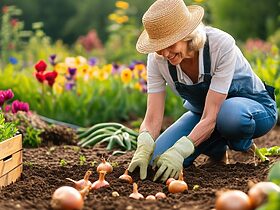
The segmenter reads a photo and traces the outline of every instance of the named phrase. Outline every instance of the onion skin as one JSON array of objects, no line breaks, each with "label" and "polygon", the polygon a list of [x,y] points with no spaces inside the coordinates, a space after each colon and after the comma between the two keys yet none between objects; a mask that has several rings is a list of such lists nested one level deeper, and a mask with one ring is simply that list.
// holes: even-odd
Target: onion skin
[{"label": "onion skin", "polygon": [[182,170],[179,176],[179,179],[177,180],[171,181],[169,185],[168,186],[168,191],[171,193],[180,193],[186,191],[184,190],[188,190],[188,186],[185,181],[184,183],[183,176],[183,172]]},{"label": "onion skin", "polygon": [[123,175],[122,175],[118,178],[124,180],[130,184],[134,183],[133,182],[133,180],[131,176],[129,175],[128,174],[128,169],[126,169]]},{"label": "onion skin", "polygon": [[270,192],[276,192],[280,193],[280,187],[274,183],[272,182],[260,182],[253,185],[248,192],[249,197],[254,208],[258,207],[266,201],[267,197]]},{"label": "onion skin", "polygon": [[52,208],[56,210],[80,210],[83,208],[84,202],[82,196],[79,191],[72,187],[68,186],[63,186],[57,189],[56,189],[52,196],[51,205]]},{"label": "onion skin", "polygon": [[92,173],[89,169],[85,174],[83,179],[82,179],[78,181],[76,181],[70,178],[65,178],[68,180],[74,183],[76,189],[80,191],[81,190],[85,189],[86,187],[91,186],[92,183],[89,181],[89,177]]},{"label": "onion skin", "polygon": [[99,180],[95,181],[91,186],[91,189],[95,189],[94,190],[98,189],[102,187],[108,187],[109,185],[109,184],[105,179],[105,177],[106,171],[100,171],[99,174]]},{"label": "onion skin", "polygon": [[166,194],[162,192],[158,192],[158,194],[157,192],[155,196],[157,200],[158,198],[160,200],[161,199],[165,199],[166,198]]},{"label": "onion skin", "polygon": [[102,157],[102,162],[98,165],[97,170],[98,174],[100,171],[107,171],[105,172],[110,173],[114,170],[113,169],[112,165],[103,158]]},{"label": "onion skin", "polygon": [[144,199],[144,196],[138,192],[138,185],[135,183],[133,183],[133,193],[130,194],[129,197],[135,199],[139,200],[140,199]]},{"label": "onion skin", "polygon": [[156,200],[156,197],[153,195],[148,195],[146,198],[146,200]]},{"label": "onion skin", "polygon": [[215,205],[215,209],[218,210],[252,210],[252,205],[250,200],[247,194],[239,190],[228,190],[230,191],[223,192],[216,200]]},{"label": "onion skin", "polygon": [[171,182],[177,180],[175,179],[171,177],[172,178],[168,178],[166,182],[166,186],[170,186],[169,185]]}]

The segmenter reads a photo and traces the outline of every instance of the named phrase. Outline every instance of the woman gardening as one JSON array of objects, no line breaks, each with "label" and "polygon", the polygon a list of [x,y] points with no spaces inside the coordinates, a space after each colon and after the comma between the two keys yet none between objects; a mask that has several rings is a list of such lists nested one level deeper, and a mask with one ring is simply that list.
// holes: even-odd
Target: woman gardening
[{"label": "woman gardening", "polygon": [[[274,97],[274,88],[265,85],[257,76],[240,50],[236,45],[234,38],[225,32],[212,27],[203,25],[202,20],[204,13],[204,9],[198,5],[186,6],[183,0],[157,0],[151,5],[142,18],[144,29],[137,42],[136,49],[141,53],[148,54],[147,61],[148,90],[147,107],[145,117],[141,125],[137,148],[129,166],[129,171],[133,172],[136,167],[140,167],[140,179],[146,179],[148,163],[158,168],[153,181],[160,179],[164,181],[170,177],[177,178],[182,168],[190,166],[200,154],[204,154],[217,161],[222,160],[228,148],[238,151],[247,151],[254,146],[253,138],[260,137],[272,129],[277,120],[277,109]],[[173,91],[184,100],[184,106],[188,111],[184,114],[173,124],[160,135],[164,113],[166,84],[170,86]]]}]

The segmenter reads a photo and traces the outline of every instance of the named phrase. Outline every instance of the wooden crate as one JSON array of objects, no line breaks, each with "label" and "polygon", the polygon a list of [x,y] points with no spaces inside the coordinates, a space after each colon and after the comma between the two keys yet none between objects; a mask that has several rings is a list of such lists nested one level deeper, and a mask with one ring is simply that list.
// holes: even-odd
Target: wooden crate
[{"label": "wooden crate", "polygon": [[22,136],[21,134],[16,136],[2,142],[0,142],[0,188],[4,186],[6,186],[14,182],[21,176],[22,170]]}]

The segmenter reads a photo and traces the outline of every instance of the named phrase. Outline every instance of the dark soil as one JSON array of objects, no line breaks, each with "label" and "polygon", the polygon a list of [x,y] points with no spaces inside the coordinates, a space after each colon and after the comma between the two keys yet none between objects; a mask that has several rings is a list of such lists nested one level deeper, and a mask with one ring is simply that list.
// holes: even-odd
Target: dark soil
[{"label": "dark soil", "polygon": [[[114,165],[114,171],[106,176],[106,180],[110,183],[110,187],[97,190],[90,192],[86,200],[84,209],[124,209],[128,210],[135,209],[178,209],[183,210],[190,209],[209,210],[214,208],[216,192],[225,189],[237,189],[247,192],[248,188],[247,184],[249,180],[256,182],[266,180],[267,173],[271,164],[280,159],[280,157],[270,157],[270,163],[259,163],[255,167],[253,155],[230,151],[230,164],[227,165],[219,163],[212,164],[206,163],[206,156],[200,156],[197,160],[194,165],[184,170],[184,178],[188,185],[189,190],[180,194],[169,194],[164,183],[152,182],[154,171],[150,169],[146,180],[141,181],[137,171],[131,174],[134,180],[139,185],[139,192],[145,196],[162,191],[167,194],[167,198],[163,200],[152,201],[144,200],[133,200],[128,197],[132,191],[132,185],[119,180],[118,177],[123,174],[131,159],[133,152],[129,152],[123,155],[117,156],[109,156],[113,153],[108,151],[100,145],[98,148],[85,149],[74,146],[55,146],[51,147],[44,147],[33,149],[24,149],[24,166],[22,176],[17,182],[2,189],[0,193],[0,210],[29,209],[51,209],[50,202],[52,193],[59,187],[63,185],[73,185],[64,178],[69,177],[76,180],[83,178],[85,172],[90,169],[96,172],[90,177],[90,181],[97,180],[96,166],[100,161],[101,157],[109,158],[110,162]],[[276,127],[271,132],[255,141],[259,147],[268,147],[276,145],[280,145],[280,127]],[[111,196],[113,191],[117,191],[120,196],[116,197]],[[81,156],[86,157],[86,162],[80,161]],[[193,185],[199,185],[199,189],[193,190]]]}]

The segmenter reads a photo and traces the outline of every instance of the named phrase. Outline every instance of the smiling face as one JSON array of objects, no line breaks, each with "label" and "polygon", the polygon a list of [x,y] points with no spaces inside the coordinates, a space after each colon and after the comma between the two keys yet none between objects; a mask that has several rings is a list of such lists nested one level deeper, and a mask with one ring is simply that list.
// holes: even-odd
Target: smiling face
[{"label": "smiling face", "polygon": [[190,51],[188,47],[188,42],[186,41],[179,41],[174,44],[164,49],[155,52],[158,54],[162,56],[168,60],[172,65],[177,65],[181,63],[183,59],[188,58],[193,58],[194,54],[194,51]]}]

